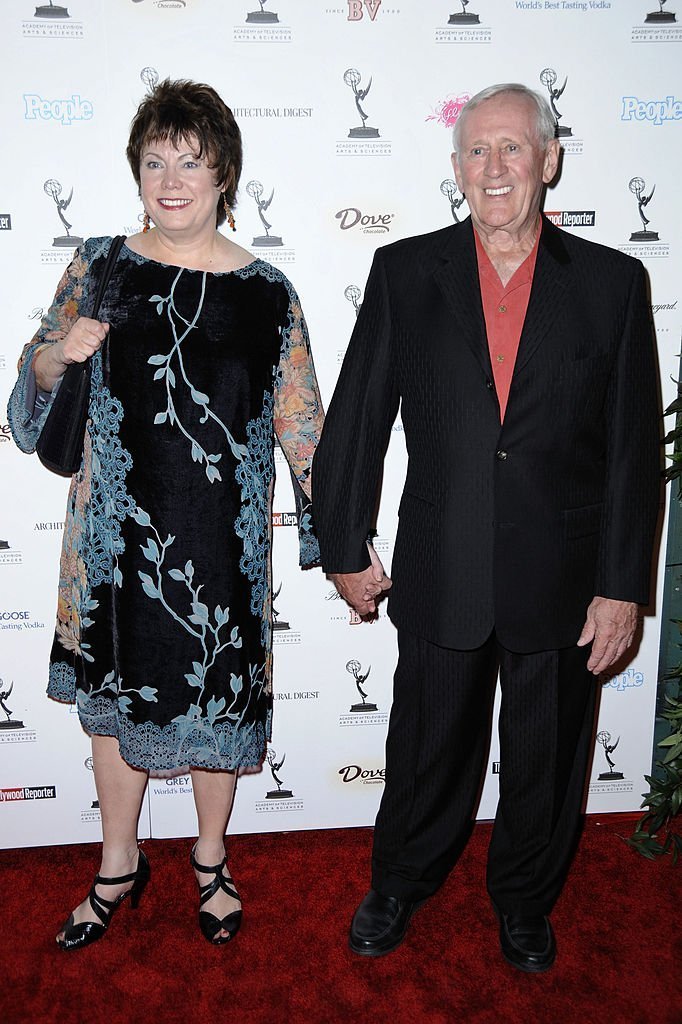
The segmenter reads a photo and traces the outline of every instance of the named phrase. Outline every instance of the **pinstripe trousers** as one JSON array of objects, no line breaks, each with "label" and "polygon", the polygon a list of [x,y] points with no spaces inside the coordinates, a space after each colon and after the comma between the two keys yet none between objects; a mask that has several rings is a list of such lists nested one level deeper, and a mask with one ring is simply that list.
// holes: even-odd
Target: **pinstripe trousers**
[{"label": "pinstripe trousers", "polygon": [[590,646],[518,655],[503,648],[493,633],[479,649],[464,652],[440,647],[400,629],[398,661],[386,748],[386,784],[375,827],[372,863],[372,887],[383,894],[416,901],[434,894],[455,864],[470,834],[488,752],[493,698],[499,668],[502,697],[499,721],[500,751],[499,801],[488,855],[487,884],[492,901],[502,913],[548,914],[560,893],[577,843],[586,773],[591,754],[597,682],[586,667]]}]

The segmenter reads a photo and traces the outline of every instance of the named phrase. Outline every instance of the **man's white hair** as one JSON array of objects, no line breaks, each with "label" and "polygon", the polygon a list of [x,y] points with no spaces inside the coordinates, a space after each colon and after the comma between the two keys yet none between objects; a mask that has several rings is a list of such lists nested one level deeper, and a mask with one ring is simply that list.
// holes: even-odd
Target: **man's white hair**
[{"label": "man's white hair", "polygon": [[534,105],[536,117],[536,134],[539,145],[544,149],[556,135],[556,122],[548,103],[541,94],[520,83],[502,83],[485,88],[473,96],[464,106],[458,117],[453,130],[453,148],[456,153],[460,150],[464,122],[469,114],[489,99],[502,94],[513,94],[525,97]]}]

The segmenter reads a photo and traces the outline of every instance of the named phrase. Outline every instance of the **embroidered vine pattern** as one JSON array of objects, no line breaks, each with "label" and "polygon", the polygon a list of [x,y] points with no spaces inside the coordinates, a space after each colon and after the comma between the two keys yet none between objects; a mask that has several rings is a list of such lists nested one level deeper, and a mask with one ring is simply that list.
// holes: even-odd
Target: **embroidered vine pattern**
[{"label": "embroidered vine pattern", "polygon": [[[209,453],[179,417],[173,399],[172,391],[176,386],[176,376],[171,364],[175,357],[183,381],[189,389],[192,400],[203,411],[198,423],[204,424],[210,419],[222,429],[235,459],[240,460],[247,454],[246,449],[235,441],[224,422],[211,410],[209,396],[195,388],[186,374],[181,345],[191,332],[195,329],[203,307],[207,276],[205,272],[201,275],[201,292],[198,305],[191,321],[182,316],[175,304],[175,290],[183,272],[181,268],[175,278],[168,296],[152,295],[149,301],[156,303],[157,314],[162,315],[165,309],[174,340],[173,346],[168,354],[156,354],[149,357],[148,364],[158,367],[152,379],[165,381],[167,408],[155,414],[154,425],[161,425],[167,421],[178,428],[191,445],[192,461],[204,464],[207,478],[211,482],[223,480],[216,465],[222,457],[222,453]],[[184,329],[178,327],[184,324]]]},{"label": "embroidered vine pattern", "polygon": [[[242,648],[242,641],[238,626],[233,626],[228,640],[222,638],[221,633],[229,622],[229,609],[216,605],[212,622],[208,606],[199,597],[204,584],[194,585],[194,568],[190,559],[185,564],[184,569],[171,568],[166,572],[171,579],[185,584],[190,596],[191,614],[184,618],[170,605],[164,593],[163,568],[167,551],[175,541],[175,537],[169,534],[164,542],[152,523],[149,514],[138,506],[130,516],[142,527],[151,529],[155,537],[149,537],[145,545],[140,545],[143,556],[155,566],[155,579],[138,569],[138,574],[145,594],[152,599],[159,600],[164,608],[175,621],[200,643],[203,654],[202,661],[192,661],[193,672],[184,674],[188,684],[199,689],[198,700],[203,696],[206,683],[206,676],[220,653],[228,647]],[[239,690],[243,683],[239,679]]]},{"label": "embroidered vine pattern", "polygon": [[141,699],[150,702],[158,702],[157,694],[158,688],[145,685],[137,689],[123,687],[121,676],[117,678],[114,671],[110,671],[102,680],[102,685],[95,690],[92,683],[87,691],[78,688],[77,695],[78,708],[84,708],[90,702],[96,700],[96,698],[106,696],[117,700],[119,712],[123,714],[129,714],[132,698],[126,694],[134,694]]}]

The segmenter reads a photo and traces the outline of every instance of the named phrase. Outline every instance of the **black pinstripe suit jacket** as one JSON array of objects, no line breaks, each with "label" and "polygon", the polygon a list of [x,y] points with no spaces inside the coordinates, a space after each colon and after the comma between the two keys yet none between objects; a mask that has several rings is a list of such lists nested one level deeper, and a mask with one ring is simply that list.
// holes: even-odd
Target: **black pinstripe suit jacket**
[{"label": "black pinstripe suit jacket", "polygon": [[640,262],[611,249],[565,233],[544,218],[537,261],[505,418],[501,425],[485,330],[471,220],[378,249],[314,462],[313,506],[326,572],[353,572],[369,565],[364,541],[372,522],[390,430],[400,404],[409,461],[400,507],[388,612],[395,624],[443,646],[469,650],[483,643],[494,627],[503,646],[519,652],[560,648],[575,644],[594,595],[647,603],[652,545],[660,495],[658,381],[644,270]]}]

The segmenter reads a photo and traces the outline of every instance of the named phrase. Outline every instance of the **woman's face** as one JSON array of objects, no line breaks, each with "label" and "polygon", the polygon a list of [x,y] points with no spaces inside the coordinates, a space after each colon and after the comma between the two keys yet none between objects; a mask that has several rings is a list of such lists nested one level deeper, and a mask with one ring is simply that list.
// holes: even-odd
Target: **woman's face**
[{"label": "woman's face", "polygon": [[165,234],[186,239],[198,236],[209,227],[216,229],[216,209],[220,194],[215,178],[215,172],[207,166],[206,154],[200,158],[195,155],[199,148],[194,139],[181,139],[176,147],[170,140],[150,142],[143,147],[140,168],[140,187],[143,204],[154,224]]}]

